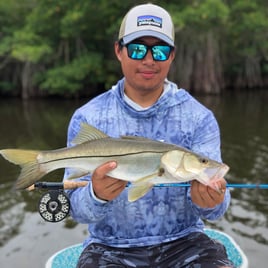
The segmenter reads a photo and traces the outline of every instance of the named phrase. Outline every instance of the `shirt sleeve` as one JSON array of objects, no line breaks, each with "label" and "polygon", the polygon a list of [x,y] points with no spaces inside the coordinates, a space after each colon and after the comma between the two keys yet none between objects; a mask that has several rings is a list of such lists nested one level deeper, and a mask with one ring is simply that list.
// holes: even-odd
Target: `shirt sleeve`
[{"label": "shirt sleeve", "polygon": [[[221,204],[218,205],[213,208],[202,208],[197,205],[191,201],[190,201],[192,204],[192,208],[200,217],[201,218],[206,220],[215,221],[222,217],[224,215],[228,208],[230,203],[230,200],[231,198],[229,189],[226,189],[224,200]],[[191,200],[191,191],[189,187],[188,196],[188,200]]]},{"label": "shirt sleeve", "polygon": [[[208,112],[206,116],[201,120],[200,120],[197,128],[195,134],[194,141],[192,145],[192,150],[205,156],[217,161],[222,162],[220,146],[221,146],[220,139],[220,133],[218,124],[212,112]],[[226,189],[224,201],[220,204],[213,208],[205,209],[198,206],[191,201],[190,189],[189,187],[188,195],[188,199],[192,204],[193,209],[201,218],[209,220],[216,220],[220,218],[224,215],[227,210],[229,206],[231,197],[230,192],[228,188]]]}]

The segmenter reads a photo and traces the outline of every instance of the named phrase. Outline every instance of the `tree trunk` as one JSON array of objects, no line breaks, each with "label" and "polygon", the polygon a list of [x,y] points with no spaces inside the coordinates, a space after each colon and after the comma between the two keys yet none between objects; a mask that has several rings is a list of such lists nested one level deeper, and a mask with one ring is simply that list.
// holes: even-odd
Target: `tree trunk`
[{"label": "tree trunk", "polygon": [[265,80],[265,76],[262,74],[261,65],[261,59],[257,57],[251,57],[249,56],[244,59],[244,62],[241,61],[241,66],[239,70],[233,80],[233,81],[229,80],[227,85],[231,88],[239,89],[244,88],[252,89],[255,88],[262,88],[266,86]]},{"label": "tree trunk", "polygon": [[220,54],[218,42],[210,31],[204,38],[204,43],[200,45],[201,49],[196,54],[194,67],[193,74],[193,78],[192,85],[194,91],[199,93],[214,94],[219,94],[224,87],[224,81],[222,71],[222,64],[220,58]]},{"label": "tree trunk", "polygon": [[29,99],[31,90],[32,88],[32,83],[31,78],[32,80],[31,73],[31,63],[28,61],[27,60],[24,64],[22,71],[21,77],[22,89],[22,99],[27,100],[25,99]]},{"label": "tree trunk", "polygon": [[203,36],[198,37],[196,36],[193,41],[190,35],[194,33],[189,34],[189,38],[185,35],[178,38],[179,42],[177,46],[177,53],[171,73],[171,78],[182,87],[194,92],[210,94],[219,94],[224,87],[223,69],[220,55],[219,42],[213,33],[213,32],[209,32]]}]

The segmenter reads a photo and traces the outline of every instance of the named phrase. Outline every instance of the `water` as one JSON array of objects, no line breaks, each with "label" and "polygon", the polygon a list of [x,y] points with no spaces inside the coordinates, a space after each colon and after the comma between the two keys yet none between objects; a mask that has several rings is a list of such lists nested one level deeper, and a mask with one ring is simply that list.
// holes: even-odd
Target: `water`
[{"label": "water", "polygon": [[[43,267],[47,258],[55,252],[66,246],[81,242],[87,235],[86,226],[81,224],[77,225],[69,219],[59,223],[47,223],[38,215],[37,208],[38,200],[43,192],[16,192],[11,189],[20,170],[0,157],[0,267],[7,268],[30,268]],[[214,112],[220,125],[222,136],[222,152],[224,161],[231,166],[231,170],[228,174],[227,178],[230,183],[268,183],[268,126],[267,122],[268,114],[268,92],[259,91],[249,93],[229,94],[219,97],[214,96],[197,98]],[[53,149],[65,146],[66,133],[69,120],[74,110],[86,101],[71,101],[49,100],[23,102],[16,100],[0,100],[0,149],[9,147],[16,148]],[[229,234],[237,241],[248,256],[250,263],[250,267],[266,267],[268,244],[268,225],[267,221],[268,209],[268,199],[267,190],[243,189],[233,189],[232,194],[232,200],[231,205],[224,218],[215,223],[207,222],[208,226],[222,230]],[[61,171],[53,174],[50,179],[56,180],[63,175]]]}]

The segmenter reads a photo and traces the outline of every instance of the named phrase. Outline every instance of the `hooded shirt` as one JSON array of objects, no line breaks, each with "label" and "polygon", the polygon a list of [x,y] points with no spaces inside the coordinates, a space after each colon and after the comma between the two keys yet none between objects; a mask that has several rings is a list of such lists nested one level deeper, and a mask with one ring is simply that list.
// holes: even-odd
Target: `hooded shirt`
[{"label": "hooded shirt", "polygon": [[[95,242],[115,247],[132,247],[154,245],[178,239],[192,232],[202,232],[204,227],[203,219],[216,220],[223,216],[230,202],[230,192],[226,190],[224,202],[213,208],[201,208],[192,202],[189,187],[155,187],[143,197],[134,202],[128,202],[127,188],[114,200],[107,202],[98,199],[94,194],[89,175],[78,180],[89,180],[88,186],[69,191],[71,206],[71,216],[78,222],[88,224],[89,236],[84,243],[85,248],[89,243]],[[81,121],[92,125],[112,137],[118,138],[123,135],[132,136],[142,136],[148,138],[178,145],[215,160],[221,162],[219,127],[213,113],[194,98],[184,89],[178,89],[177,85],[167,80],[164,85],[164,92],[155,104],[145,109],[140,107],[125,96],[124,91],[124,78],[109,90],[93,99],[75,111],[70,122],[68,130],[68,146],[72,146],[71,140],[79,133]],[[66,169],[65,178],[72,171]]]}]

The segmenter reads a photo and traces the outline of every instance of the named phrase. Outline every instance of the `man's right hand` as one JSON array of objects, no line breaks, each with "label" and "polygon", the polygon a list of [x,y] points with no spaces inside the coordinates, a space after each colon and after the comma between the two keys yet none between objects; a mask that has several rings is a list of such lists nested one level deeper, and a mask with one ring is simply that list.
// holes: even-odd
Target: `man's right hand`
[{"label": "man's right hand", "polygon": [[111,171],[117,167],[117,163],[115,161],[111,161],[103,164],[97,168],[96,168],[91,177],[93,190],[97,198],[102,199],[100,200],[110,201],[116,198],[125,188],[128,182],[126,181],[120,180],[106,175],[107,173]]}]

